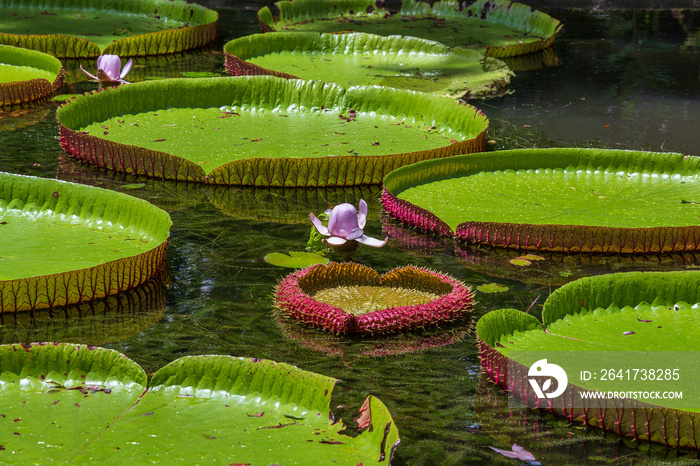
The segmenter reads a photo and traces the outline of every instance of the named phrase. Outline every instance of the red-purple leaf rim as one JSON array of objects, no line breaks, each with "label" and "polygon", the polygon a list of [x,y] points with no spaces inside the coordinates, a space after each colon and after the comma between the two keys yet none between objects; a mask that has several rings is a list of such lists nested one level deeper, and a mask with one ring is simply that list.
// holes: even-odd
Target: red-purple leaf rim
[{"label": "red-purple leaf rim", "polygon": [[[454,157],[447,161],[433,160],[402,167],[385,176],[383,199],[384,209],[398,220],[436,234],[451,236],[467,243],[519,250],[571,253],[644,254],[691,252],[700,249],[700,226],[697,219],[700,213],[700,159],[679,154],[613,150],[560,148],[556,149],[529,149],[491,152]],[[450,198],[450,202],[439,201],[441,194]]]},{"label": "red-purple leaf rim", "polygon": [[[274,187],[304,187],[379,185],[386,174],[397,167],[427,159],[453,156],[483,150],[488,121],[482,111],[449,98],[384,87],[357,86],[346,89],[334,83],[284,79],[271,76],[243,76],[232,78],[214,78],[174,79],[146,82],[110,88],[77,97],[61,106],[56,112],[62,146],[68,154],[84,162],[122,172],[153,177],[224,185]],[[397,143],[378,145],[371,143],[385,134],[373,135],[350,128],[350,133],[334,132],[365,146],[364,155],[343,150],[340,156],[337,149],[317,141],[318,154],[309,157],[308,150],[296,150],[311,141],[309,137],[290,141],[291,135],[279,141],[279,126],[237,126],[243,133],[221,131],[205,141],[230,142],[231,151],[216,152],[220,158],[216,163],[208,165],[189,160],[186,146],[172,141],[190,141],[182,131],[183,123],[175,129],[160,127],[174,132],[166,144],[174,144],[171,154],[159,148],[164,140],[148,132],[145,142],[139,140],[140,146],[114,140],[120,116],[155,112],[168,109],[182,111],[214,110],[218,115],[206,114],[218,123],[227,116],[240,115],[239,111],[249,116],[260,110],[272,112],[279,120],[281,111],[296,112],[300,117],[321,116],[337,121],[353,121],[357,118],[403,132],[403,152],[396,148]],[[264,134],[277,141],[267,149],[257,149],[253,157],[235,146],[253,131],[257,135]],[[81,129],[93,125],[99,126],[108,119],[118,119],[107,138],[103,129],[98,129],[97,134],[87,134]],[[221,106],[238,109],[221,116]],[[199,142],[197,148],[208,147],[207,142]],[[293,124],[300,119],[289,119]]]},{"label": "red-purple leaf rim", "polygon": [[[542,313],[542,323],[534,316],[516,309],[501,309],[487,313],[476,323],[476,336],[483,370],[494,383],[514,397],[542,411],[566,418],[570,422],[581,423],[636,440],[660,443],[673,448],[684,447],[700,449],[700,413],[695,409],[684,409],[669,407],[675,400],[660,400],[658,405],[631,398],[603,399],[596,397],[595,382],[585,388],[572,382],[572,371],[564,393],[554,398],[539,398],[529,382],[530,366],[512,359],[526,354],[550,354],[553,359],[558,352],[550,349],[555,343],[568,360],[556,362],[565,366],[575,359],[593,367],[597,364],[587,362],[586,353],[599,360],[594,354],[615,349],[620,366],[630,367],[629,362],[644,356],[639,365],[657,367],[664,357],[674,364],[680,363],[678,352],[687,351],[692,362],[696,351],[695,328],[677,327],[669,333],[660,323],[682,308],[685,313],[678,320],[688,319],[688,314],[697,313],[697,304],[700,300],[700,273],[676,271],[610,274],[584,278],[565,285],[552,293],[545,303]],[[635,327],[639,334],[630,330],[628,322],[620,317],[617,330],[613,327],[615,338],[626,338],[627,344],[611,341],[610,327],[596,329],[596,325],[607,318],[608,322],[626,313],[641,326],[648,326],[653,332]],[[530,353],[522,343],[526,339],[539,349]],[[686,377],[685,386],[679,382],[678,388],[693,387]],[[577,325],[577,319],[587,318],[586,324]],[[657,379],[657,388],[663,390],[661,379]],[[552,338],[543,345],[541,336]],[[635,387],[635,381],[630,377],[628,386]],[[653,320],[639,318],[654,315]],[[626,379],[618,379],[624,386]]]},{"label": "red-purple leaf rim", "polygon": [[276,303],[279,309],[292,318],[335,334],[377,334],[400,331],[405,331],[434,326],[461,318],[468,314],[473,304],[471,289],[461,282],[446,275],[411,266],[394,269],[381,276],[371,268],[353,263],[333,263],[313,266],[291,274],[281,281],[276,290]]},{"label": "red-purple leaf rim", "polygon": [[7,66],[28,67],[37,69],[43,74],[50,76],[50,78],[34,78],[9,82],[0,82],[0,107],[8,107],[23,104],[28,102],[42,99],[63,86],[64,70],[59,60],[49,55],[40,52],[14,47],[0,45],[0,63]]}]

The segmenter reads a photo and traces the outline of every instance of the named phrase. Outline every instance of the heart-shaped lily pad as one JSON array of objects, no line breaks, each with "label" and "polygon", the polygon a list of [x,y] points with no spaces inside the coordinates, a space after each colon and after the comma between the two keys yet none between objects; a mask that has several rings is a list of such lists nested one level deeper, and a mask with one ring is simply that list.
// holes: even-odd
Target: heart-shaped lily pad
[{"label": "heart-shaped lily pad", "polygon": [[[543,325],[533,316],[511,308],[491,312],[480,318],[476,328],[483,366],[491,379],[517,397],[530,403],[537,399],[533,385],[525,380],[538,373],[532,369],[535,362],[558,365],[567,374],[566,389],[559,394],[540,399],[538,405],[577,421],[639,439],[663,443],[667,445],[697,447],[700,436],[700,395],[697,390],[700,380],[696,370],[700,353],[695,322],[700,319],[700,272],[633,272],[584,278],[568,284],[555,291],[547,300],[542,311]],[[682,398],[662,397],[655,393],[682,392]],[[590,393],[619,393],[618,398],[597,396]]]},{"label": "heart-shaped lily pad", "polygon": [[346,89],[337,84],[285,79],[269,76],[245,76],[234,78],[175,79],[139,83],[85,95],[63,105],[57,112],[63,146],[68,153],[86,162],[124,172],[164,178],[221,184],[286,187],[347,186],[380,183],[386,173],[399,166],[421,160],[477,151],[483,148],[487,119],[480,111],[450,99],[415,92],[375,87],[354,87]]},{"label": "heart-shaped lily pad", "polygon": [[476,47],[484,51],[487,57],[508,57],[533,53],[551,46],[561,27],[559,21],[539,11],[532,11],[529,6],[507,0],[479,0],[467,5],[454,1],[445,0],[432,3],[413,0],[403,0],[401,11],[394,15],[382,7],[385,3],[372,0],[295,0],[275,2],[279,13],[276,17],[267,6],[257,13],[264,32],[288,30],[331,32],[345,31],[364,32],[385,35],[402,35],[419,37],[440,42],[451,47]]},{"label": "heart-shaped lily pad", "polygon": [[0,44],[12,45],[41,51],[62,58],[81,58],[96,57],[102,54],[111,54],[123,56],[141,56],[180,52],[205,45],[215,39],[218,14],[201,6],[180,0],[102,0],[87,2],[79,0],[43,0],[28,2],[20,2],[9,0],[0,0]]},{"label": "heart-shaped lily pad", "polygon": [[247,36],[228,42],[224,48],[226,56],[226,67],[233,76],[266,74],[289,78],[297,78],[335,82],[347,87],[358,85],[377,85],[426,92],[458,98],[481,97],[502,94],[509,83],[512,73],[502,61],[484,56],[472,49],[450,49],[440,43],[411,37],[393,36],[387,37],[364,33],[346,34],[324,34],[312,32],[280,32]]},{"label": "heart-shaped lily pad", "polygon": [[169,214],[142,200],[118,193],[88,186],[32,177],[0,173],[0,230],[3,240],[0,244],[0,313],[63,306],[98,299],[127,290],[146,282],[156,274],[162,266],[171,224]]},{"label": "heart-shaped lily pad", "polygon": [[0,346],[0,454],[10,454],[16,463],[100,464],[158,462],[168,463],[257,464],[306,464],[310,458],[323,458],[345,464],[389,464],[399,441],[398,431],[386,407],[376,398],[369,396],[359,411],[358,423],[361,433],[354,437],[341,433],[346,425],[334,419],[330,407],[331,395],[336,379],[299,369],[288,364],[258,359],[235,358],[228,356],[192,356],[179,359],[157,371],[149,381],[143,369],[125,356],[115,351],[87,346],[49,343],[44,344]]},{"label": "heart-shaped lily pad", "polygon": [[394,269],[381,276],[371,268],[352,263],[333,263],[313,266],[287,276],[277,287],[276,302],[281,311],[293,318],[337,334],[375,334],[427,327],[454,320],[464,316],[470,311],[472,304],[472,293],[470,288],[459,281],[445,275],[412,266]]},{"label": "heart-shaped lily pad", "polygon": [[700,250],[700,159],[677,154],[593,149],[530,149],[492,152],[452,158],[448,161],[428,161],[396,170],[386,177],[383,204],[386,210],[396,218],[429,231],[453,236],[470,243],[525,250],[563,252],[642,253],[647,254]]},{"label": "heart-shaped lily pad", "polygon": [[39,52],[15,47],[0,45],[0,107],[15,105],[43,98],[62,87],[64,72],[60,61],[52,56]]}]

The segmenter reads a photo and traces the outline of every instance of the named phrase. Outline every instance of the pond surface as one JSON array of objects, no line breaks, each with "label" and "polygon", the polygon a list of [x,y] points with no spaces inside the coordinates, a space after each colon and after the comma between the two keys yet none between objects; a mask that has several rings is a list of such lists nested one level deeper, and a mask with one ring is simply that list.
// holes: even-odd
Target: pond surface
[{"label": "pond surface", "polygon": [[[379,187],[335,190],[271,190],[211,187],[118,175],[71,161],[59,148],[54,102],[0,113],[0,171],[62,179],[108,188],[143,198],[169,211],[174,223],[167,258],[167,270],[172,287],[166,291],[164,311],[155,286],[128,300],[128,305],[107,305],[108,311],[84,307],[78,312],[39,313],[19,318],[0,316],[0,342],[53,339],[98,344],[123,352],[151,373],[173,360],[186,355],[219,354],[274,359],[339,379],[332,409],[349,424],[367,394],[376,395],[389,407],[403,439],[395,458],[395,465],[476,464],[512,464],[487,446],[507,448],[515,442],[529,449],[543,464],[676,462],[695,461],[697,453],[635,443],[539,414],[508,413],[506,398],[482,374],[470,320],[421,335],[401,335],[387,338],[339,339],[278,317],[273,308],[274,286],[291,271],[268,264],[261,259],[270,252],[304,251],[310,232],[309,212],[319,213],[338,202],[366,200],[371,206],[366,234],[377,238],[390,236],[389,244],[381,249],[362,247],[346,256],[334,253],[334,260],[352,260],[383,271],[410,264],[448,273],[474,286],[496,283],[509,289],[498,293],[477,292],[473,320],[493,309],[514,308],[537,314],[550,292],[565,282],[584,275],[622,270],[668,270],[696,266],[696,255],[601,259],[597,257],[551,255],[527,268],[510,264],[508,253],[461,247],[404,228],[380,214]],[[700,99],[698,38],[699,14],[686,11],[589,11],[550,10],[565,26],[554,47],[561,64],[551,68],[516,72],[509,96],[472,102],[490,117],[489,150],[531,147],[575,146],[672,151],[699,156]],[[222,47],[229,40],[259,31],[254,4],[238,4],[237,9],[220,9],[219,38],[215,47],[169,58],[139,59],[127,80],[138,81],[147,76],[174,77],[186,70],[224,74]],[[76,63],[65,63],[70,72],[61,93],[79,93],[95,89],[97,85],[83,80]],[[77,330],[66,329],[77,320],[83,325]],[[95,63],[85,60],[82,64],[90,71]],[[145,292],[155,292],[156,298],[143,297]]]}]

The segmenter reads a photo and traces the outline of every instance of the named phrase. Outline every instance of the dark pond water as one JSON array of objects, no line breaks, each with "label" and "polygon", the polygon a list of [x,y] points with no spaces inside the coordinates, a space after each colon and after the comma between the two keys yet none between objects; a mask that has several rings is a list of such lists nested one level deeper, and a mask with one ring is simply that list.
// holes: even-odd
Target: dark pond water
[{"label": "dark pond water", "polygon": [[[642,445],[539,414],[510,413],[505,407],[507,398],[482,376],[469,320],[422,335],[400,335],[387,338],[341,339],[304,328],[278,317],[272,308],[274,285],[291,270],[270,265],[261,260],[267,253],[303,250],[309,235],[308,211],[319,213],[336,202],[366,199],[371,207],[368,235],[392,237],[384,249],[359,248],[349,256],[334,255],[334,260],[351,260],[385,271],[408,263],[445,272],[475,286],[493,282],[509,287],[507,293],[478,293],[473,320],[493,309],[511,307],[538,313],[551,290],[578,276],[622,270],[682,269],[697,264],[695,255],[613,259],[553,256],[526,269],[508,263],[514,255],[470,248],[455,249],[451,245],[402,227],[380,215],[379,188],[282,191],[213,188],[118,175],[69,161],[58,146],[54,102],[34,107],[0,113],[0,171],[62,179],[104,187],[144,198],[169,211],[174,222],[167,259],[169,290],[157,283],[119,301],[48,313],[1,318],[0,342],[54,340],[98,344],[123,352],[151,373],[180,356],[214,353],[273,359],[340,379],[333,404],[334,413],[349,422],[367,394],[375,394],[389,407],[403,439],[394,464],[512,464],[486,447],[506,447],[517,441],[545,464],[678,462],[695,461],[696,453]],[[491,121],[489,149],[556,146],[576,146],[673,151],[699,156],[700,94],[699,14],[686,11],[596,11],[550,10],[566,25],[554,48],[561,63],[555,67],[518,72],[508,96],[471,103],[483,109]],[[231,39],[258,31],[254,4],[237,4],[236,8],[220,9],[220,38],[214,48],[175,57],[140,60],[130,76],[135,82],[146,76],[178,76],[181,71],[206,71],[223,74],[222,44]],[[70,73],[62,93],[86,92],[97,86]],[[122,187],[136,182],[146,184],[138,190]]]}]

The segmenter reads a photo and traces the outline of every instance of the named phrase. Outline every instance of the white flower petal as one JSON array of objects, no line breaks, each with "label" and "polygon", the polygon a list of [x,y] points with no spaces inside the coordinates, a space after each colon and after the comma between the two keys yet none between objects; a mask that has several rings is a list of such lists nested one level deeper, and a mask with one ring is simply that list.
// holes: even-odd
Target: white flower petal
[{"label": "white flower petal", "polygon": [[321,221],[315,215],[311,214],[310,213],[310,218],[313,224],[319,233],[325,236],[329,236],[331,234],[330,233],[327,227],[323,225]]},{"label": "white flower petal", "polygon": [[332,236],[328,238],[325,241],[329,244],[336,246],[342,245],[346,243],[346,239],[340,237]]},{"label": "white flower petal", "polygon": [[97,77],[97,76],[91,74],[82,68],[82,65],[80,65],[80,68],[83,73],[92,79],[95,80],[99,81],[99,79]]},{"label": "white flower petal", "polygon": [[365,245],[373,247],[382,247],[387,243],[388,239],[389,238],[385,238],[383,241],[366,235],[359,236],[361,237],[356,238],[356,241]]},{"label": "white flower petal", "polygon": [[361,199],[359,203],[358,225],[361,230],[365,227],[368,209],[367,203],[362,199]]}]

